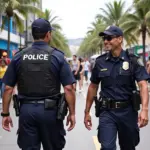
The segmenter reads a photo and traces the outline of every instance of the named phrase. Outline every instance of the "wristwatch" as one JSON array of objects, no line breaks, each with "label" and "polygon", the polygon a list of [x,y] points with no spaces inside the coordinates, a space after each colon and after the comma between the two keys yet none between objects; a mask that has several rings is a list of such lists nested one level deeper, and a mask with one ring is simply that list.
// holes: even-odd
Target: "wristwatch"
[{"label": "wristwatch", "polygon": [[3,117],[7,117],[11,115],[10,114],[9,112],[7,113],[5,113],[1,112],[1,116]]}]

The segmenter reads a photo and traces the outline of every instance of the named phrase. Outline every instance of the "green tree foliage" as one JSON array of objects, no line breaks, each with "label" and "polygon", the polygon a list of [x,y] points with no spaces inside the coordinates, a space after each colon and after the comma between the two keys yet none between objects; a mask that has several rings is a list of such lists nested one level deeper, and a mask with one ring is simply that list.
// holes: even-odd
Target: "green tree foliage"
[{"label": "green tree foliage", "polygon": [[102,48],[103,44],[102,39],[99,38],[98,33],[102,31],[106,28],[106,24],[104,24],[104,22],[99,18],[97,19],[96,20],[96,21],[92,23],[92,27],[89,28],[89,31],[88,31],[86,36],[81,44],[81,45],[77,54],[83,56],[89,56],[97,52],[101,52],[100,53],[102,52]]},{"label": "green tree foliage", "polygon": [[[104,30],[105,28],[110,25],[115,25],[120,26],[121,23],[124,22],[124,18],[126,14],[130,9],[125,10],[125,2],[123,2],[120,0],[118,3],[116,0],[110,3],[105,4],[105,7],[107,8],[100,8],[100,14],[97,14],[96,16],[96,20],[93,24],[92,22],[92,27],[87,33],[86,37],[81,45],[81,46],[79,49],[78,54],[91,55],[94,53],[99,52],[99,51],[102,52],[103,47],[103,43],[102,39],[98,36],[99,32],[105,31]],[[127,42],[127,44],[131,44],[132,42],[132,41],[137,42],[133,40],[135,39],[134,35],[132,35],[132,40],[131,42],[130,38],[128,34],[124,36]]]},{"label": "green tree foliage", "polygon": [[53,16],[52,11],[49,11],[47,8],[42,16],[41,14],[41,18],[42,17],[49,21],[54,29],[54,31],[52,31],[52,39],[50,43],[50,45],[57,48],[61,50],[65,53],[66,56],[70,56],[71,54],[70,49],[69,51],[69,47],[67,43],[68,42],[65,36],[63,35],[61,30],[62,30],[61,26],[57,23],[58,19],[59,19],[58,16]]},{"label": "green tree foliage", "polygon": [[36,7],[30,4],[34,3],[38,3],[40,1],[36,0],[0,0],[0,13],[2,13],[6,14],[4,20],[3,20],[1,29],[3,29],[5,23],[7,20],[8,24],[8,53],[10,56],[10,47],[9,49],[10,45],[10,20],[12,16],[14,21],[15,21],[17,28],[19,32],[23,32],[24,30],[24,23],[21,18],[20,15],[21,15],[26,18],[29,12],[30,13],[38,14],[38,15],[42,13],[41,10]]},{"label": "green tree foliage", "polygon": [[[148,0],[139,1],[141,0],[137,1],[136,2],[135,4],[134,2],[134,12],[130,13],[128,13],[125,17],[125,22],[122,23],[121,27],[123,28],[124,32],[125,35],[129,34],[130,36],[130,34],[134,35],[139,39],[140,35],[141,36],[143,45],[143,60],[144,64],[146,64],[145,55],[145,43],[147,35],[150,36],[150,8],[144,5],[141,5],[146,2]],[[140,2],[144,2],[142,3]],[[140,7],[139,5],[140,3]]]}]

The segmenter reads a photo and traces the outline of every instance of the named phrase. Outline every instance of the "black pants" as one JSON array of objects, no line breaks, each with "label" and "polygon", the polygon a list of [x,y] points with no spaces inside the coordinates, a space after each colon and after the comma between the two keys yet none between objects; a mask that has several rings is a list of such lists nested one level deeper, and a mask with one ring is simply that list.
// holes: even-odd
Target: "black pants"
[{"label": "black pants", "polygon": [[44,104],[23,104],[21,108],[21,110],[19,120],[18,140],[18,144],[21,149],[24,150],[40,150],[42,144],[44,150],[61,150],[64,148],[65,144],[65,140],[64,136],[66,135],[62,121],[58,121],[56,118],[56,110],[44,110]]},{"label": "black pants", "polygon": [[101,150],[116,150],[116,144],[117,132],[118,134],[120,148],[120,150],[135,150],[135,148],[138,144],[140,139],[139,138],[139,129],[137,124],[138,118],[138,113],[133,110],[132,107],[130,107],[128,108],[116,110],[109,110],[111,111],[103,110],[101,113],[99,117],[98,137],[98,139],[101,144]]}]

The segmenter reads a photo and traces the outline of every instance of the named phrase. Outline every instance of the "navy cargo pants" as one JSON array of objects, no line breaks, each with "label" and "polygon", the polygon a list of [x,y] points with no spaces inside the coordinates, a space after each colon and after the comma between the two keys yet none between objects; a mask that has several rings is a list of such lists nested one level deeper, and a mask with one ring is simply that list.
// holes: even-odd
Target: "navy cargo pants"
[{"label": "navy cargo pants", "polygon": [[139,141],[139,130],[137,122],[138,120],[138,113],[133,110],[132,107],[128,107],[130,108],[121,109],[109,110],[102,110],[99,117],[98,137],[98,139],[101,144],[101,150],[116,150],[116,144],[117,132],[118,134],[120,149],[123,150],[135,150],[135,147],[138,145]]},{"label": "navy cargo pants", "polygon": [[19,147],[23,150],[40,150],[42,144],[44,150],[61,150],[64,148],[65,144],[65,137],[64,139],[65,134],[66,134],[64,129],[63,122],[56,119],[56,110],[45,110],[44,108],[44,104],[22,104],[19,119],[18,141],[18,143]]}]

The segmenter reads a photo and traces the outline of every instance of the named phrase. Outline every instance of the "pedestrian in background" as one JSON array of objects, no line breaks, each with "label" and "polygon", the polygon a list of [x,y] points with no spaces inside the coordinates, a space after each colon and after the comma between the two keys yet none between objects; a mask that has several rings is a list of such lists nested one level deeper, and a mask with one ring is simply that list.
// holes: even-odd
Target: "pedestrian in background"
[{"label": "pedestrian in background", "polygon": [[82,92],[83,85],[84,73],[84,63],[83,58],[80,57],[78,60],[79,60],[79,73],[80,77],[79,82],[79,92]]},{"label": "pedestrian in background", "polygon": [[76,81],[74,84],[74,88],[76,92],[77,85],[77,81],[78,83],[80,79],[79,68],[80,70],[80,64],[79,60],[78,60],[76,55],[73,55],[72,65],[71,69],[72,67],[72,72]]},{"label": "pedestrian in background", "polygon": [[9,65],[11,61],[9,57],[8,59],[8,55],[7,52],[3,52],[2,54],[1,61],[4,60],[6,61],[7,65]]},{"label": "pedestrian in background", "polygon": [[90,69],[90,64],[87,57],[86,59],[85,57],[84,62],[84,74],[86,83],[88,83],[88,73]]}]

